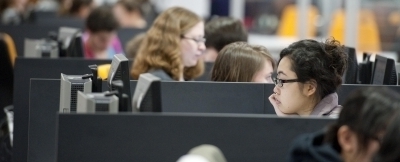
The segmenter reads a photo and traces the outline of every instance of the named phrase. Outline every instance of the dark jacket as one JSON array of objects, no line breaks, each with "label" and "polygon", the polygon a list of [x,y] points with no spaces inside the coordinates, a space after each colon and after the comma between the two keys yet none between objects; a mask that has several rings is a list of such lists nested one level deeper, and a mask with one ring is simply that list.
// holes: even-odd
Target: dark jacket
[{"label": "dark jacket", "polygon": [[295,139],[291,146],[289,153],[288,161],[293,162],[341,162],[342,160],[339,152],[334,149],[330,144],[324,142],[324,139],[325,131],[319,131],[319,132],[308,134],[302,135]]}]

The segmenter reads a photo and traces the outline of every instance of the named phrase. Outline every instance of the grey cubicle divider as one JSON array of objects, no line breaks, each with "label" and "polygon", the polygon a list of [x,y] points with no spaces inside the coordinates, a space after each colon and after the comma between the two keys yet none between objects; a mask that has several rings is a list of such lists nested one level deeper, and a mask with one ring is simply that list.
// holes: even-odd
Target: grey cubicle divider
[{"label": "grey cubicle divider", "polygon": [[55,59],[42,59],[24,58],[18,57],[15,64],[14,71],[14,117],[14,132],[13,155],[14,153],[13,161],[18,162],[27,161],[28,135],[29,104],[29,90],[30,78],[60,78],[60,73],[64,73],[72,75],[75,74],[84,74],[91,73],[90,68],[89,70],[88,65],[95,64],[103,64],[110,63],[112,60],[87,60],[75,58]]},{"label": "grey cubicle divider", "polygon": [[[28,137],[28,149],[27,162],[39,162],[56,161],[55,156],[55,152],[54,147],[56,140],[54,132],[56,131],[56,115],[59,109],[60,91],[60,79],[31,79],[30,98],[29,120]],[[132,81],[130,87],[132,92],[136,86],[136,82]],[[103,82],[103,91],[108,90],[108,86],[106,82]]]},{"label": "grey cubicle divider", "polygon": [[264,84],[246,83],[235,83],[213,82],[164,82],[161,84],[162,94],[162,112],[202,112],[225,113],[241,113],[264,114]]},{"label": "grey cubicle divider", "polygon": [[58,129],[57,162],[83,161],[87,162],[108,161],[175,161],[181,156],[187,153],[191,148],[203,144],[212,144],[220,148],[229,162],[240,162],[249,161],[253,162],[264,161],[284,161],[292,140],[301,134],[317,131],[334,122],[334,119],[324,118],[281,118],[267,115],[223,114],[185,114],[165,113],[159,114],[155,113],[149,114],[121,114],[117,115],[105,114],[58,114]]},{"label": "grey cubicle divider", "polygon": [[[232,113],[265,114],[274,114],[273,108],[267,99],[275,86],[271,84],[237,83],[196,82],[162,82],[162,104],[164,112],[185,112],[208,113]],[[32,79],[31,83],[29,116],[26,117],[29,119],[29,161],[44,161],[55,158],[53,147],[55,142],[55,135],[50,133],[55,130],[55,114],[58,110],[59,102],[59,95],[60,91],[58,79],[49,80],[47,79]],[[349,90],[360,86],[354,85],[344,85],[343,88]],[[131,81],[131,90],[133,93],[136,85],[135,81]],[[345,96],[344,91],[342,91],[338,94]],[[104,91],[107,86],[103,81]]]},{"label": "grey cubicle divider", "polygon": [[353,91],[360,88],[375,87],[383,88],[384,87],[395,91],[399,93],[400,93],[400,86],[388,85],[360,85],[352,84],[354,85],[348,84],[347,85],[343,85],[338,89],[337,94],[338,92],[339,103],[340,105],[344,104],[344,102],[346,99],[351,93]]},{"label": "grey cubicle divider", "polygon": [[264,99],[264,103],[265,107],[264,105],[265,110],[264,110],[266,114],[275,114],[275,111],[273,107],[268,98],[273,92],[273,90],[275,86],[274,84],[265,84],[264,89],[265,87],[264,94],[265,92]]},{"label": "grey cubicle divider", "polygon": [[123,48],[126,54],[127,51],[125,51],[127,43],[131,40],[137,35],[143,33],[144,33],[148,30],[146,29],[142,29],[126,28],[122,28],[117,30],[117,34]]},{"label": "grey cubicle divider", "polygon": [[11,36],[13,40],[16,47],[16,51],[18,56],[23,56],[24,54],[24,42],[25,38],[36,39],[47,38],[49,32],[52,31],[58,32],[59,27],[57,26],[40,26],[29,24],[24,24],[26,25],[12,26],[8,26],[0,25],[0,31],[4,33],[6,33]]},{"label": "grey cubicle divider", "polygon": [[[264,91],[263,84],[244,83],[230,83],[184,82],[162,82],[162,104],[164,112],[198,112],[243,113],[264,114]],[[59,108],[60,79],[31,79],[30,92],[30,102],[29,109],[23,109],[28,113],[25,118],[29,119],[29,127],[27,130],[29,139],[28,151],[28,162],[45,161],[54,161],[55,155],[53,147],[55,143],[55,134],[51,134],[55,129],[55,114]],[[136,81],[131,81],[131,92],[134,92],[136,85]],[[107,89],[106,82],[103,82],[103,90]]]}]

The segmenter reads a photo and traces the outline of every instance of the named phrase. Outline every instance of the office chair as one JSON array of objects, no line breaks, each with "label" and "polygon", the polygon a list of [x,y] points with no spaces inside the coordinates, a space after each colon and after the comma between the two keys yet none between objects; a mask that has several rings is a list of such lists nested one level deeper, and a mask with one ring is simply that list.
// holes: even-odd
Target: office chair
[{"label": "office chair", "polygon": [[11,37],[8,35],[4,33],[0,33],[0,87],[0,119],[5,117],[5,115],[3,109],[5,107],[12,104],[13,100],[13,68],[16,56],[16,51],[14,43]]}]

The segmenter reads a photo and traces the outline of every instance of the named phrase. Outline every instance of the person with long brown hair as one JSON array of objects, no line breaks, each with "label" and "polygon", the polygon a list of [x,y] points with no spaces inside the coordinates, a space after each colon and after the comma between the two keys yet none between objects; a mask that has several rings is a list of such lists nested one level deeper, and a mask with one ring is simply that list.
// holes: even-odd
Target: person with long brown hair
[{"label": "person with long brown hair", "polygon": [[275,62],[271,55],[265,47],[261,46],[256,46],[250,45],[245,42],[237,42],[226,45],[220,52],[217,57],[212,71],[211,81],[228,82],[246,82],[269,83],[273,83],[271,76],[274,70]]},{"label": "person with long brown hair", "polygon": [[179,7],[174,7],[165,11],[159,15],[147,33],[140,47],[132,68],[131,73],[133,79],[138,79],[140,74],[149,72],[163,80],[177,81],[192,80],[202,74],[204,70],[204,62],[200,59],[205,50],[204,23],[200,17],[194,13],[186,9]]}]

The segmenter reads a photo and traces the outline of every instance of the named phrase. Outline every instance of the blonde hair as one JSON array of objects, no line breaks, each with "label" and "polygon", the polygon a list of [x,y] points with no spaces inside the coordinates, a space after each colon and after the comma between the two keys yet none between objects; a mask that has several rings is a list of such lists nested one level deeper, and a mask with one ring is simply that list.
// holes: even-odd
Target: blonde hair
[{"label": "blonde hair", "polygon": [[191,67],[186,67],[182,70],[183,63],[181,57],[182,53],[180,44],[181,36],[188,32],[193,27],[202,20],[199,16],[192,12],[183,8],[175,7],[165,11],[159,15],[147,33],[146,36],[141,44],[135,60],[131,70],[131,74],[134,79],[138,79],[139,75],[154,69],[162,69],[175,80],[180,80],[180,74],[183,73],[185,80],[191,80],[201,75],[204,70],[204,64],[202,60],[199,60],[195,66]]},{"label": "blonde hair", "polygon": [[270,61],[274,70],[275,68],[275,62],[271,55],[265,47],[261,46],[252,46],[245,42],[236,42],[228,45],[223,48],[219,53],[216,59],[212,72],[212,81],[231,82],[252,82],[254,76],[258,71],[262,69],[264,65],[266,60]]}]

